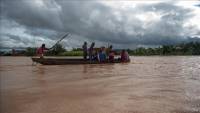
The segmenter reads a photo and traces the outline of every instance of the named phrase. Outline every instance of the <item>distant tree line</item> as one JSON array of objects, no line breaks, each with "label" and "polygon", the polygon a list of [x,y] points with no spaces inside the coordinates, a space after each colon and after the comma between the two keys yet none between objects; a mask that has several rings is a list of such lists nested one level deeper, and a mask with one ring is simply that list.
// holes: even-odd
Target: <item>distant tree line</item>
[{"label": "distant tree line", "polygon": [[153,55],[200,55],[200,42],[192,42],[188,43],[184,43],[176,45],[165,45],[155,48],[142,48],[144,47],[138,48],[134,50],[127,49],[127,50],[131,56],[132,55],[144,56]]},{"label": "distant tree line", "polygon": [[[159,55],[200,55],[200,42],[191,42],[189,43],[185,43],[174,45],[166,45],[160,46],[156,48],[146,48],[142,47],[132,50],[131,49],[127,49],[128,53],[131,55],[142,56]],[[82,56],[83,54],[82,49],[80,48],[74,48],[70,51],[68,51],[60,44],[58,44],[54,46],[55,47],[46,52],[45,56]],[[37,48],[27,47],[29,48],[25,48],[27,49],[18,53],[21,56],[35,56]],[[1,52],[0,55],[3,56],[11,56],[14,54],[10,53],[5,53]],[[17,54],[16,55],[17,57]]]}]

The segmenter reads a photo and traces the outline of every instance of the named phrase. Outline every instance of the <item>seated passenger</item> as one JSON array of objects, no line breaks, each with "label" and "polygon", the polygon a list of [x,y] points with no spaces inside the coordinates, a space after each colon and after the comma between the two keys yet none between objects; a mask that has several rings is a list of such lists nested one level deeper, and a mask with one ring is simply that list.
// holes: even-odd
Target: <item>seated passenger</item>
[{"label": "seated passenger", "polygon": [[92,60],[94,61],[98,61],[98,53],[96,49],[93,54]]},{"label": "seated passenger", "polygon": [[109,54],[109,58],[108,56],[109,62],[114,62],[114,55],[115,55],[114,51],[110,51]]},{"label": "seated passenger", "polygon": [[123,50],[122,49],[121,56],[121,62],[126,62],[130,60],[129,57],[129,55],[127,51]]},{"label": "seated passenger", "polygon": [[106,60],[106,54],[103,50],[103,48],[99,51],[98,56],[98,61],[101,62],[105,62]]},{"label": "seated passenger", "polygon": [[109,55],[109,54],[112,50],[113,46],[111,45],[106,49],[106,53],[108,57]]}]

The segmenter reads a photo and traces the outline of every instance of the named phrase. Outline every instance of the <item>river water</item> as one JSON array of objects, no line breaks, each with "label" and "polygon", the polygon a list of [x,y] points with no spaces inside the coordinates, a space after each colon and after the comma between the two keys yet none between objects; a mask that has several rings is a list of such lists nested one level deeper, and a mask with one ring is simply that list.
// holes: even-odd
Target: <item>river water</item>
[{"label": "river water", "polygon": [[131,57],[131,62],[122,64],[96,64],[76,65],[48,66],[40,65],[32,66],[32,60],[28,57],[0,57],[0,70],[1,94],[0,98],[1,113],[200,113],[200,56],[172,56],[164,57],[154,56],[152,57]]}]

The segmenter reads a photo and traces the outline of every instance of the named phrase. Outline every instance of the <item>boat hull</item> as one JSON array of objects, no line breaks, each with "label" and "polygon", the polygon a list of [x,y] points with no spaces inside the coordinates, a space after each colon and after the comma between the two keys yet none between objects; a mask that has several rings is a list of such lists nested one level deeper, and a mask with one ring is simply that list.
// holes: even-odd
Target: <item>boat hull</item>
[{"label": "boat hull", "polygon": [[[122,62],[118,59],[116,59],[112,62],[107,61],[103,62],[99,63],[101,62],[96,61],[92,61],[86,60],[79,58],[46,58],[32,57],[32,61],[35,62],[45,65],[60,65],[75,64],[101,64],[116,63],[125,63],[123,62]],[[129,60],[128,62],[130,62]]]}]

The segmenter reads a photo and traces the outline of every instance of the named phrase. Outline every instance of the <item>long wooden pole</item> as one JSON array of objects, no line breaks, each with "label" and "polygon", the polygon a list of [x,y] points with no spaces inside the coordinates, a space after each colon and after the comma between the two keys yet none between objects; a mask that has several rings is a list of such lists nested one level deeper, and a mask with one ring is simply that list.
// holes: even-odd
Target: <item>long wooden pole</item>
[{"label": "long wooden pole", "polygon": [[60,42],[65,38],[71,34],[69,33],[66,34],[60,38],[61,39],[57,41],[50,49],[52,49]]}]

